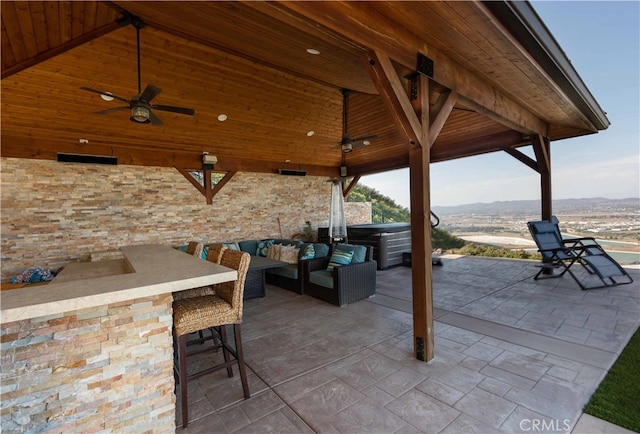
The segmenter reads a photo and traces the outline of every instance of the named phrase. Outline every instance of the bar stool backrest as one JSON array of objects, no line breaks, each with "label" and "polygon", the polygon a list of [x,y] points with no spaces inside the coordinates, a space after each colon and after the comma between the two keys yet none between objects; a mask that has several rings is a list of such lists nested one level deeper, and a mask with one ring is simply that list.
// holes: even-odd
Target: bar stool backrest
[{"label": "bar stool backrest", "polygon": [[250,254],[237,250],[227,249],[222,253],[221,265],[237,270],[238,276],[237,280],[230,282],[225,282],[216,286],[216,295],[224,300],[231,305],[233,313],[231,318],[224,323],[231,324],[241,323],[242,319],[244,286],[250,261]]},{"label": "bar stool backrest", "polygon": [[211,244],[208,249],[207,258],[206,256],[207,261],[213,262],[219,264],[221,263],[221,260],[223,253],[226,249],[227,248],[220,244]]}]

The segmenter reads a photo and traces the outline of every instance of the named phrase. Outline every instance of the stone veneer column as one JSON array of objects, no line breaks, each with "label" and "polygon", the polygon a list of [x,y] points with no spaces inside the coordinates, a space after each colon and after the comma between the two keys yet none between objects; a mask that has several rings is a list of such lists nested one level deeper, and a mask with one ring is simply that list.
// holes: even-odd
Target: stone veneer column
[{"label": "stone veneer column", "polygon": [[97,431],[175,433],[175,407],[172,336],[172,296],[167,294],[27,320],[2,324],[1,351],[2,398],[0,420],[2,433],[31,431],[74,432],[93,432]]}]

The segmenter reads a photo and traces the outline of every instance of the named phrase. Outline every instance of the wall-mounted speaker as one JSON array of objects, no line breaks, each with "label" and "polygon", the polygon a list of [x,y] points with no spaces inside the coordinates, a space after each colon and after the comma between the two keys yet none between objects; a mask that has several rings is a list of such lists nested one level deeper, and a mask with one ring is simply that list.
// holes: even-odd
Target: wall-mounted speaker
[{"label": "wall-mounted speaker", "polygon": [[57,153],[57,161],[62,162],[81,163],[92,164],[96,164],[117,165],[118,157],[108,156],[89,155],[81,154]]},{"label": "wall-mounted speaker", "polygon": [[297,176],[304,176],[306,175],[306,171],[302,170],[284,169],[279,169],[279,173],[280,175]]}]

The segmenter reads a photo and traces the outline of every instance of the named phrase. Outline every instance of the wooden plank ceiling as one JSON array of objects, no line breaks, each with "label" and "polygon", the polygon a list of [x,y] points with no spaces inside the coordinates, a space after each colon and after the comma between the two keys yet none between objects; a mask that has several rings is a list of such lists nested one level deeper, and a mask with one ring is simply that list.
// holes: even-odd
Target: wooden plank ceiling
[{"label": "wooden plank ceiling", "polygon": [[[460,84],[463,92],[431,150],[434,162],[524,145],[528,131],[548,135],[553,139],[591,133],[597,130],[480,3],[470,2],[201,2],[92,2],[2,1],[1,152],[4,157],[55,159],[58,152],[118,156],[120,164],[155,165],[198,169],[202,151],[218,156],[217,170],[276,171],[281,168],[302,169],[313,175],[337,176],[341,165],[348,166],[350,175],[378,172],[407,166],[409,145],[377,93],[365,56],[370,50],[387,55],[397,62],[397,72],[406,85],[418,50],[435,60],[434,83],[430,88],[432,103]],[[100,116],[94,112],[124,105],[121,101],[103,101],[99,95],[79,89],[82,85],[130,99],[138,93],[136,30],[132,25],[120,26],[115,22],[127,12],[140,18],[146,25],[140,31],[142,88],[149,82],[163,90],[152,103],[196,109],[194,117],[155,110],[164,125],[141,125],[130,122],[128,109]],[[377,134],[371,144],[344,155],[339,146],[342,133],[342,89],[349,89],[348,132],[353,136]],[[532,119],[549,131],[530,131],[512,126],[520,118]],[[223,113],[228,117],[223,123],[217,119]],[[320,54],[308,54],[307,49],[316,49]]]}]

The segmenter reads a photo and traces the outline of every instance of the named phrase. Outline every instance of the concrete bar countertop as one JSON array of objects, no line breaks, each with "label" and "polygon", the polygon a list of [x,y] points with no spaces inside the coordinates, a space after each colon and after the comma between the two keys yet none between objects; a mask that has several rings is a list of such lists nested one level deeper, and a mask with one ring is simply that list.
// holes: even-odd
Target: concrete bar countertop
[{"label": "concrete bar countertop", "polygon": [[0,322],[4,323],[56,314],[150,296],[174,292],[237,279],[237,271],[184,253],[169,246],[153,245],[139,245],[120,248],[124,258],[104,261],[68,264],[48,285],[27,286],[0,293],[1,308],[0,313]]}]

